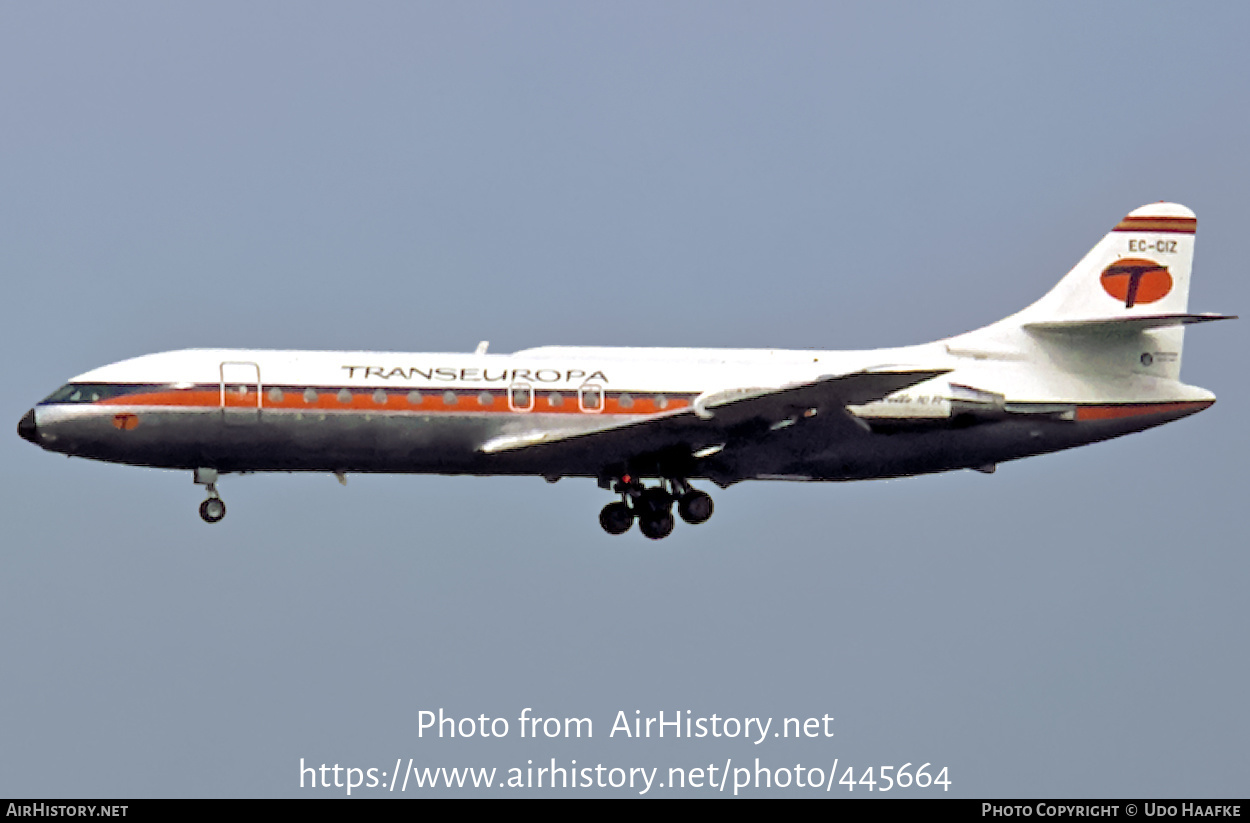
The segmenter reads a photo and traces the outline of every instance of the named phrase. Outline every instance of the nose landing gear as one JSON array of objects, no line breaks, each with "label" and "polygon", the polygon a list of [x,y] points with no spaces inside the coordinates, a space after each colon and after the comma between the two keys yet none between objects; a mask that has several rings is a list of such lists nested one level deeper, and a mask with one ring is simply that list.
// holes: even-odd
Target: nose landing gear
[{"label": "nose landing gear", "polygon": [[201,503],[199,510],[201,518],[208,523],[215,523],[224,518],[226,511],[225,503],[218,497],[210,497]]},{"label": "nose landing gear", "polygon": [[713,511],[712,499],[707,493],[693,489],[683,478],[662,479],[658,486],[644,487],[640,481],[627,475],[614,483],[612,489],[622,495],[621,501],[608,504],[601,510],[599,518],[601,527],[609,534],[618,535],[628,531],[637,518],[641,534],[650,539],[659,540],[671,534],[675,525],[672,507],[677,502],[679,516],[687,523],[698,524],[709,519]]},{"label": "nose landing gear", "polygon": [[226,513],[226,507],[217,490],[216,485],[219,475],[216,469],[195,469],[194,474],[194,483],[206,486],[208,497],[200,505],[199,512],[202,519],[208,523],[216,523],[223,519]]}]

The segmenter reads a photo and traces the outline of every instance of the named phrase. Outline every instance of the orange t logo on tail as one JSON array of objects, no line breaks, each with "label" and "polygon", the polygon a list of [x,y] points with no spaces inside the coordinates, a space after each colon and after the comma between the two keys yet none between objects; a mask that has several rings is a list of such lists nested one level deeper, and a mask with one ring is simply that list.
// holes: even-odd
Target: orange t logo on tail
[{"label": "orange t logo on tail", "polygon": [[1101,285],[1110,296],[1123,301],[1126,308],[1131,308],[1135,305],[1153,303],[1165,297],[1171,290],[1173,281],[1165,266],[1151,260],[1131,258],[1122,258],[1109,266],[1101,273]]}]

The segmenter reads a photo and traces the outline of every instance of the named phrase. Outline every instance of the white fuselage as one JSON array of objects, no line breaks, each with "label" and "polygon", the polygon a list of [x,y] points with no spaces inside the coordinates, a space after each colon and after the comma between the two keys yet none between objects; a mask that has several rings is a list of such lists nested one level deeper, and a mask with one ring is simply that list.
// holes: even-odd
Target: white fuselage
[{"label": "white fuselage", "polygon": [[[959,338],[921,346],[856,352],[763,350],[546,347],[508,354],[342,352],[239,350],[188,350],[149,355],[102,367],[74,378],[70,386],[99,387],[100,397],[52,397],[37,409],[37,425],[45,448],[111,461],[177,468],[213,468],[222,471],[295,470],[611,476],[621,469],[617,457],[597,465],[593,451],[576,459],[560,454],[548,464],[510,446],[572,436],[699,408],[704,401],[810,383],[826,376],[922,363],[944,373],[849,410],[870,435],[860,443],[821,440],[822,429],[806,426],[757,438],[758,472],[748,465],[706,474],[723,483],[755,477],[835,479],[898,475],[983,465],[1099,439],[1156,424],[1210,403],[1209,393],[1136,371],[1113,375],[1039,368],[1028,351],[964,347]],[[978,447],[976,430],[1005,429]],[[778,439],[783,459],[769,459],[769,439]],[[665,474],[663,464],[635,467],[650,476]],[[809,436],[797,448],[792,436],[806,429]],[[871,460],[853,459],[863,448],[875,453]],[[682,465],[682,475],[705,476]],[[640,440],[639,456],[647,455],[646,440]]]},{"label": "white fuselage", "polygon": [[[989,471],[999,462],[1094,442],[1165,423],[1209,407],[1215,395],[1180,382],[1184,326],[1226,318],[1187,312],[1196,218],[1185,206],[1159,202],[1132,211],[1040,300],[1002,321],[946,340],[902,348],[850,351],[545,347],[504,354],[410,353],[204,349],[147,355],[86,372],[40,403],[19,422],[19,435],[49,450],[114,462],[193,470],[211,493],[200,514],[211,523],[225,515],[214,485],[219,473],[251,471],[407,472],[592,477],[624,496],[600,515],[604,530],[619,534],[636,518],[649,538],[669,533],[674,501],[686,522],[703,522],[711,513],[710,498],[687,483],[705,477],[722,486],[748,479],[845,480],[909,475],[965,468]],[[658,481],[648,489],[638,478]]]}]

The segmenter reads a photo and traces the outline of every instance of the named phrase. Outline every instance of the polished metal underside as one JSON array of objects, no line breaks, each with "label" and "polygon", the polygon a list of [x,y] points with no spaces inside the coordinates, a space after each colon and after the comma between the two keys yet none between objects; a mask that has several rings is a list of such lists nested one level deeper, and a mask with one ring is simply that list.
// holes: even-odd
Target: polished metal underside
[{"label": "polished metal underside", "polygon": [[222,472],[261,471],[302,471],[618,477],[627,472],[646,477],[708,478],[722,486],[752,478],[843,480],[904,476],[983,466],[1103,440],[1169,422],[1197,410],[1182,408],[1113,419],[1077,421],[1044,414],[1018,414],[990,420],[902,426],[880,431],[838,420],[833,429],[828,418],[801,419],[782,429],[745,429],[728,433],[703,457],[696,448],[641,450],[626,460],[608,459],[571,437],[568,447],[484,453],[481,445],[497,438],[535,430],[566,431],[612,424],[610,415],[527,415],[322,412],[73,405],[41,404],[23,436],[52,451],[112,462],[176,469],[212,468]]}]

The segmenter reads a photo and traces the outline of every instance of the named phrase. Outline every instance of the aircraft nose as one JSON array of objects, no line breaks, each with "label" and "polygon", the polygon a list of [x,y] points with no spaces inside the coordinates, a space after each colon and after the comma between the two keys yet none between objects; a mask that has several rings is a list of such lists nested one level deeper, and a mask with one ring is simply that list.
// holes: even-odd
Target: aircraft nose
[{"label": "aircraft nose", "polygon": [[37,428],[34,409],[32,408],[20,419],[17,429],[19,436],[28,441],[33,443],[38,444],[37,433]]}]

